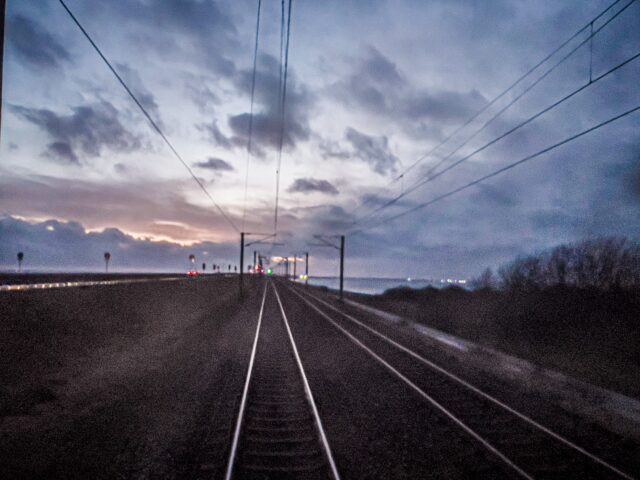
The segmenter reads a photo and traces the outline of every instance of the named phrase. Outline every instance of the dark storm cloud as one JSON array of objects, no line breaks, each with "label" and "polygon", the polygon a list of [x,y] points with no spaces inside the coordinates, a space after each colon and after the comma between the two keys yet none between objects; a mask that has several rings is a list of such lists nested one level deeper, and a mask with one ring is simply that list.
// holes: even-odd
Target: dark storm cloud
[{"label": "dark storm cloud", "polygon": [[[281,114],[279,72],[279,62],[271,55],[263,54],[259,58],[256,74],[255,104],[254,109],[252,132],[252,144],[258,155],[264,155],[264,150],[279,147],[282,119]],[[294,148],[298,142],[307,140],[310,136],[309,118],[311,114],[313,103],[313,97],[303,84],[299,84],[290,65],[288,76],[284,121],[283,144],[284,148]],[[243,146],[247,144],[250,116],[249,112],[229,116],[228,121],[229,126],[233,133],[232,142],[237,145]],[[250,95],[252,80],[252,71],[247,69],[238,72],[234,80],[235,86],[239,93]]]},{"label": "dark storm cloud", "polygon": [[109,19],[115,14],[128,24],[133,24],[131,38],[133,42],[154,48],[165,59],[169,56],[182,61],[188,58],[193,60],[219,75],[229,78],[236,73],[235,63],[227,57],[239,49],[238,37],[239,33],[231,16],[215,1],[184,0],[177,2],[173,0],[160,0],[152,2],[141,0],[134,0],[129,2],[105,2],[99,7],[107,10]]},{"label": "dark storm cloud", "polygon": [[[494,266],[536,247],[525,243],[515,234],[497,239],[487,239],[486,232],[498,228],[504,229],[515,222],[501,211],[497,211],[490,217],[480,208],[474,210],[472,204],[466,202],[451,209],[444,209],[439,212],[424,214],[407,222],[394,222],[390,228],[346,236],[348,276],[367,276],[384,272],[386,276],[396,275],[401,276],[409,274],[416,278],[464,278],[489,266]],[[319,233],[340,235],[353,231],[353,212],[338,205],[325,204],[311,207],[289,209],[291,219],[283,222],[283,228],[297,233],[304,232],[307,238]],[[329,248],[311,248],[312,258],[323,258],[323,271],[330,275],[337,275],[337,253]],[[287,243],[297,248],[308,248],[305,243],[296,244],[296,238]],[[472,211],[473,218],[469,220],[468,208]],[[366,210],[357,213],[362,215]]]},{"label": "dark storm cloud", "polygon": [[[384,258],[379,259],[381,269],[417,272],[414,265],[402,257],[419,259],[434,276],[470,276],[489,266],[495,267],[519,255],[529,254],[558,244],[595,236],[612,235],[639,236],[639,225],[631,219],[637,218],[640,203],[629,187],[629,180],[637,167],[637,133],[631,127],[628,132],[621,132],[622,144],[613,149],[603,133],[601,138],[592,137],[564,151],[555,152],[460,194],[393,222],[382,222],[383,227],[352,236],[349,244],[355,254],[364,259],[370,252],[385,251]],[[405,199],[414,205],[433,198],[491,170],[487,164],[471,163],[455,176],[444,176],[417,194]],[[386,218],[413,205],[387,209],[379,218]],[[366,209],[357,214],[366,214]]]},{"label": "dark storm cloud", "polygon": [[66,163],[80,163],[83,157],[98,157],[104,149],[122,152],[129,152],[141,147],[141,139],[127,130],[120,121],[117,110],[108,102],[104,101],[96,104],[72,108],[72,113],[68,115],[59,114],[47,109],[39,109],[20,106],[11,106],[12,111],[22,118],[39,127],[49,135],[54,141],[48,145],[45,154]]},{"label": "dark storm cloud", "polygon": [[[360,196],[359,200],[361,206],[368,207],[372,209],[383,205],[396,198],[398,196],[388,191],[382,194],[374,193],[366,193]],[[405,208],[415,205],[411,200],[400,199],[394,202],[394,206]],[[359,212],[360,215],[364,215],[367,211],[366,209]]]},{"label": "dark storm cloud", "polygon": [[578,227],[579,222],[574,217],[571,213],[558,208],[547,208],[543,209],[538,209],[528,214],[527,216],[533,227],[541,232],[548,231],[546,232],[571,227]]},{"label": "dark storm cloud", "polygon": [[101,231],[87,232],[80,222],[63,222],[53,219],[36,223],[31,223],[12,217],[0,218],[0,235],[3,239],[0,248],[0,265],[4,268],[14,268],[16,251],[23,251],[25,255],[24,265],[27,270],[49,269],[102,270],[104,266],[103,253],[108,250],[111,254],[111,267],[116,271],[136,270],[149,271],[183,271],[189,266],[188,255],[195,254],[198,263],[205,262],[209,268],[212,263],[234,263],[236,244],[201,242],[186,246],[166,241],[153,241],[134,237],[114,228],[108,228]]},{"label": "dark storm cloud", "polygon": [[374,114],[402,127],[407,134],[413,137],[425,136],[436,137],[441,135],[441,124],[454,124],[463,121],[487,102],[478,90],[460,91],[441,89],[428,89],[415,87],[399,69],[396,65],[375,48],[368,47],[351,72],[346,78],[336,83],[332,88],[334,95],[348,105],[359,108],[370,114]]},{"label": "dark storm cloud", "polygon": [[165,31],[180,32],[198,38],[216,35],[220,38],[224,35],[237,35],[237,30],[230,16],[223,11],[215,1],[185,0],[157,0],[151,3],[144,0],[132,0],[127,2],[109,2],[99,6],[108,9],[110,13],[123,17],[130,21],[154,27],[160,35]]},{"label": "dark storm cloud", "polygon": [[[285,221],[283,226],[298,234],[303,233],[302,238],[309,238],[316,234],[323,233],[323,234],[339,232],[343,233],[347,231],[351,225],[353,216],[340,205],[324,202],[322,205],[294,208],[287,211],[290,217],[289,222]],[[300,247],[304,246],[305,239]]]},{"label": "dark storm cloud", "polygon": [[209,157],[206,161],[203,161],[194,163],[194,166],[205,169],[217,171],[232,171],[234,170],[233,166],[226,161],[222,159],[213,157]]},{"label": "dark storm cloud", "polygon": [[69,51],[38,23],[33,20],[20,15],[15,15],[10,18],[7,24],[7,32],[8,42],[10,46],[17,54],[21,60],[32,66],[39,68],[55,68],[59,67],[64,63],[70,61]]},{"label": "dark storm cloud", "polygon": [[337,195],[339,192],[333,184],[326,180],[310,178],[297,178],[294,182],[288,189],[288,192],[295,193],[309,193],[318,192],[333,195]]},{"label": "dark storm cloud", "polygon": [[632,151],[629,155],[629,160],[627,168],[622,167],[620,174],[627,179],[626,185],[632,196],[636,201],[640,201],[640,144],[634,148],[632,146]]},{"label": "dark storm cloud", "polygon": [[476,191],[471,194],[473,203],[481,203],[489,207],[493,206],[502,207],[513,207],[521,203],[517,197],[516,192],[503,190],[495,187],[489,184],[479,184]]},{"label": "dark storm cloud", "polygon": [[360,132],[353,128],[349,127],[345,133],[345,137],[354,149],[353,156],[362,160],[368,164],[376,172],[381,174],[392,173],[396,171],[396,166],[398,159],[390,150],[388,143],[388,138],[385,136],[371,136]]},{"label": "dark storm cloud", "polygon": [[406,115],[409,119],[433,121],[451,123],[459,123],[467,118],[478,110],[486,103],[486,99],[475,89],[468,92],[459,92],[442,90],[433,92],[426,90],[419,90],[407,96],[402,105],[400,105],[402,113]]},{"label": "dark storm cloud", "polygon": [[389,197],[372,193],[366,193],[360,197],[360,203],[364,206],[369,206],[373,207],[381,205],[385,203],[390,199]]},{"label": "dark storm cloud", "polygon": [[365,134],[349,126],[345,131],[344,136],[347,145],[343,146],[341,142],[320,138],[317,144],[318,149],[322,158],[326,160],[332,159],[343,160],[354,160],[362,161],[370,166],[373,171],[380,174],[392,173],[396,171],[396,167],[399,161],[398,157],[392,153],[389,144],[389,140],[387,136],[376,136]]},{"label": "dark storm cloud", "polygon": [[74,219],[92,228],[116,225],[129,232],[142,232],[169,238],[182,242],[190,242],[211,237],[213,231],[223,236],[229,227],[225,220],[217,210],[189,202],[183,192],[193,190],[193,181],[189,178],[161,180],[145,177],[136,181],[126,177],[124,181],[102,182],[77,179],[66,179],[40,175],[32,175],[27,179],[14,176],[12,172],[0,169],[0,193],[4,210],[26,218],[55,218]]},{"label": "dark storm cloud", "polygon": [[154,96],[144,85],[137,71],[125,64],[116,64],[116,69],[145,109],[148,111],[154,121],[162,128],[163,124],[161,118],[158,105]]},{"label": "dark storm cloud", "polygon": [[209,123],[203,123],[196,125],[197,129],[203,132],[207,135],[206,139],[211,143],[226,149],[231,149],[233,146],[233,144],[229,138],[225,135],[221,131],[216,120],[213,120]]},{"label": "dark storm cloud", "polygon": [[323,139],[318,144],[321,155],[324,159],[334,158],[339,159],[346,160],[351,158],[351,153],[345,149],[340,146],[339,142]]},{"label": "dark storm cloud", "polygon": [[391,113],[392,107],[390,93],[406,88],[406,81],[400,74],[395,64],[390,61],[376,49],[368,46],[363,57],[357,64],[355,68],[346,79],[336,84],[336,92],[340,98],[367,111],[383,115]]},{"label": "dark storm cloud", "polygon": [[[252,138],[252,148],[260,155],[264,155],[264,150],[269,148],[273,149],[278,148],[280,140],[281,130],[281,121],[280,116],[273,111],[263,113],[256,113],[253,115]],[[285,125],[283,134],[283,147],[294,147],[299,141],[308,139],[309,135],[308,126],[296,121],[291,114],[287,114],[285,120]],[[247,142],[247,134],[249,126],[250,114],[248,113],[241,114],[229,117],[229,126],[234,134],[232,141],[239,146],[244,146]]]},{"label": "dark storm cloud", "polygon": [[185,91],[187,95],[194,103],[197,107],[200,113],[209,115],[215,113],[216,107],[221,104],[221,99],[209,86],[216,83],[216,79],[210,79],[204,76],[196,76],[187,74],[185,81]]},{"label": "dark storm cloud", "polygon": [[360,72],[366,74],[367,78],[379,85],[385,85],[391,87],[399,87],[405,84],[406,81],[397,69],[397,66],[373,47],[367,47],[367,54],[360,64]]},{"label": "dark storm cloud", "polygon": [[47,151],[46,155],[58,160],[62,161],[64,163],[75,164],[79,165],[80,164],[79,160],[69,143],[60,141],[56,141],[51,143],[47,145]]}]

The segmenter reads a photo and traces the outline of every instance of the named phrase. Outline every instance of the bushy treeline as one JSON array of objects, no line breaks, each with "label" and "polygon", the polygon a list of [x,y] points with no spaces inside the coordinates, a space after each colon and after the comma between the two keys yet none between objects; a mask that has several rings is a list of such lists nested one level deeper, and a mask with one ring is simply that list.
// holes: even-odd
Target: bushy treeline
[{"label": "bushy treeline", "polygon": [[586,240],[574,244],[562,245],[537,255],[521,257],[499,268],[497,275],[489,268],[470,283],[472,287],[478,289],[484,288],[531,291],[556,286],[566,286],[578,288],[595,288],[603,290],[640,288],[640,243],[621,237],[608,237]]}]

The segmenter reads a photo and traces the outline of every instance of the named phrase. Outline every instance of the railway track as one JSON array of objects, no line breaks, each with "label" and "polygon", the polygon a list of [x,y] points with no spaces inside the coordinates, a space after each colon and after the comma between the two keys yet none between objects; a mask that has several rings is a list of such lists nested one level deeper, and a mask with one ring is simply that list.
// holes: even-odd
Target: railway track
[{"label": "railway track", "polygon": [[426,401],[430,407],[436,409],[457,428],[462,430],[502,463],[506,474],[515,478],[538,479],[633,479],[631,475],[573,442],[488,394],[375,329],[322,299],[296,288],[287,288],[301,301],[330,323],[356,345]]},{"label": "railway track", "polygon": [[275,284],[270,281],[266,283],[248,369],[235,427],[225,475],[226,480],[234,478],[253,479],[340,479],[338,474],[324,430]]}]

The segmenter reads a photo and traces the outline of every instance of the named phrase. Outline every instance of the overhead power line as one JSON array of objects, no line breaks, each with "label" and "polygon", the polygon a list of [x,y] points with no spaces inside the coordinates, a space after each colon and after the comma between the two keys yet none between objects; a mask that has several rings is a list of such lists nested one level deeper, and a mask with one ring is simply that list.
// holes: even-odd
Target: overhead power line
[{"label": "overhead power line", "polygon": [[611,22],[626,10],[636,0],[632,0],[617,12],[595,31],[591,28],[589,35],[557,62],[514,98],[506,105],[483,123],[483,125],[467,138],[453,150],[428,170],[427,175],[433,173],[437,168],[443,164],[459,151],[484,130],[505,112],[509,109],[531,90],[546,78],[558,67],[570,58],[584,45],[589,42],[591,47],[593,38]]},{"label": "overhead power line", "polygon": [[279,96],[278,101],[281,102],[282,88],[282,81],[284,66],[284,53],[285,37],[286,15],[285,0],[281,0],[280,30],[279,58]]},{"label": "overhead power line", "polygon": [[[283,114],[282,109],[283,80],[284,66],[285,33],[286,21],[286,13],[285,0],[281,0],[280,25],[279,59],[279,70],[278,93],[278,118],[281,119]],[[276,176],[276,199],[274,203],[274,235],[277,236],[277,219],[279,183],[279,179],[281,159],[281,149],[278,152]],[[269,255],[273,254],[274,245],[272,245],[269,251]]]},{"label": "overhead power line", "polygon": [[445,168],[435,173],[428,174],[411,187],[395,197],[389,200],[365,216],[353,222],[353,225],[359,224],[371,218],[381,211],[391,206],[423,186],[428,183],[438,178],[447,172],[451,170],[523,127],[530,123],[544,114],[556,108],[576,95],[602,80],[640,57],[640,51],[624,61],[611,68],[597,77],[591,79],[585,84],[529,117],[520,123],[476,149]]},{"label": "overhead power line", "polygon": [[281,166],[283,143],[284,139],[285,121],[286,94],[287,90],[288,64],[290,40],[291,14],[293,0],[289,0],[288,5],[288,9],[286,31],[286,43],[284,51],[284,67],[282,79],[282,92],[280,110],[280,125],[279,144],[276,177],[276,195],[275,202],[274,225],[274,233],[277,233],[278,219],[279,193]]},{"label": "overhead power line", "polygon": [[128,94],[141,111],[153,128],[160,136],[175,156],[182,164],[200,188],[205,194],[220,213],[237,233],[239,230],[230,218],[213,198],[205,187],[175,148],[135,95],[102,52],[92,38],[72,12],[63,0],[59,0],[60,3],[80,30]]},{"label": "overhead power line", "polygon": [[[408,167],[399,175],[395,177],[389,185],[393,184],[400,179],[419,164],[434,153],[437,149],[445,144],[457,134],[508,93],[546,62],[586,30],[590,28],[594,22],[598,20],[622,0],[616,0],[603,10],[577,31],[517,79],[504,90],[496,96],[447,136],[433,148],[424,154]],[[636,0],[631,0],[631,4]]]},{"label": "overhead power line", "polygon": [[[420,157],[389,183],[386,188],[403,178],[410,171],[433,154],[437,150],[448,142],[471,123],[540,67],[586,30],[590,30],[590,35],[559,62],[529,86],[506,106],[491,118],[452,152],[428,171],[427,176],[431,173],[472,139],[492,122],[513,105],[562,63],[575,53],[585,42],[591,40],[597,31],[593,32],[593,24],[623,0],[616,0],[603,10],[561,44],[553,50],[501,92],[431,149]],[[636,0],[632,0],[619,11],[602,26],[597,30],[599,31]],[[354,213],[364,205],[362,203],[351,212]]]},{"label": "overhead power line", "polygon": [[374,224],[353,231],[348,234],[352,236],[388,223],[434,204],[507,171],[536,158],[555,149],[601,128],[640,110],[640,105],[635,107],[620,114],[610,118],[596,125],[571,136],[563,140],[536,152],[508,165],[463,185],[457,188],[404,211],[381,220]]},{"label": "overhead power line", "polygon": [[260,20],[261,6],[261,0],[258,0],[254,51],[251,89],[250,110],[247,145],[247,153],[245,177],[244,196],[242,222],[242,229],[244,231],[246,215],[246,209],[248,190],[249,168],[251,153],[253,129],[254,100],[255,96],[256,73],[257,69],[257,60],[259,41]]}]

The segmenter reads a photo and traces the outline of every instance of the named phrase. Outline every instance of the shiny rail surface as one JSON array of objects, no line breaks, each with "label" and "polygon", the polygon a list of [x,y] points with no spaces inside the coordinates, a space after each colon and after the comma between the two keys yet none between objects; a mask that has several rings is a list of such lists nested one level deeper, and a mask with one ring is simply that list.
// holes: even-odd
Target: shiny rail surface
[{"label": "shiny rail surface", "polygon": [[[599,478],[623,478],[629,480],[634,478],[629,474],[483,391],[443,368],[320,298],[296,288],[289,288],[290,291],[393,374],[401,380],[499,459],[515,474],[522,478],[576,479]],[[328,311],[339,314],[331,316]]]},{"label": "shiny rail surface", "polygon": [[253,479],[340,479],[290,328],[275,285],[270,280],[265,286],[262,304],[233,438],[225,476],[226,480],[234,478]]}]

